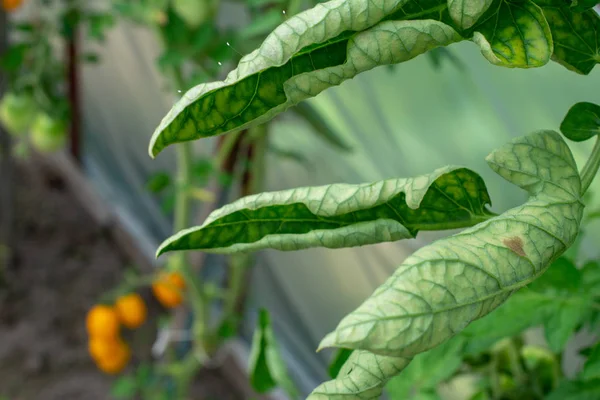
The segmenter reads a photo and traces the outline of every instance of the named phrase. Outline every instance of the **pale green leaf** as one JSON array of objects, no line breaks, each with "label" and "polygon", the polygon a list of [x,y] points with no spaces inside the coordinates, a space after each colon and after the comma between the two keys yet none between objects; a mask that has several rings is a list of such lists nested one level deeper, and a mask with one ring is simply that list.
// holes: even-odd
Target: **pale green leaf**
[{"label": "pale green leaf", "polygon": [[553,60],[571,70],[581,74],[589,74],[600,59],[600,17],[593,9],[580,13],[573,11],[566,0],[534,0],[542,9],[551,30],[554,42]]},{"label": "pale green leaf", "polygon": [[432,20],[398,21],[385,21],[373,26],[386,15],[399,0],[384,3],[384,7],[368,2],[334,0],[321,5],[291,18],[274,30],[257,50],[242,58],[236,70],[232,71],[224,81],[199,85],[189,90],[164,118],[152,137],[149,150],[152,158],[169,144],[222,134],[269,120],[289,107],[376,66],[398,63],[411,59],[433,48],[453,43],[462,39],[457,32],[446,24]]},{"label": "pale green leaf", "polygon": [[306,400],[372,400],[379,399],[382,393],[384,384],[392,377],[396,375],[409,364],[410,359],[406,358],[389,357],[377,355],[364,351],[355,351],[346,362],[340,372],[337,378],[319,385],[309,396]]},{"label": "pale green leaf", "polygon": [[526,203],[453,236],[440,240],[420,249],[410,256],[381,287],[357,309],[342,320],[335,331],[326,336],[319,347],[341,347],[366,350],[383,355],[399,357],[412,357],[441,343],[462,330],[471,322],[487,314],[504,302],[513,292],[540,276],[553,261],[572,244],[577,234],[584,206],[579,201],[581,184],[574,159],[568,147],[560,135],[552,131],[542,131],[515,140],[488,156],[487,161],[494,170],[510,182],[527,190],[531,197]]},{"label": "pale green leaf", "polygon": [[[408,258],[385,283],[381,286],[357,309],[344,318],[335,330],[324,338],[319,347],[340,347],[356,349],[358,354],[366,354],[376,360],[388,360],[397,357],[411,358],[440,344],[460,332],[471,322],[488,314],[506,300],[512,293],[540,276],[554,260],[572,244],[577,234],[583,211],[580,199],[581,183],[575,162],[568,147],[560,135],[552,131],[541,131],[515,140],[488,156],[487,160],[492,169],[510,182],[523,188],[530,194],[529,200],[524,204],[451,237],[442,239],[420,249]],[[369,387],[373,389],[372,397],[345,397],[354,399],[373,398],[391,377],[391,371],[370,376]],[[353,387],[342,376],[319,387],[319,394],[339,393],[341,388]],[[352,366],[373,369],[371,361]],[[395,368],[405,368],[406,364]]]},{"label": "pale green leaf", "polygon": [[515,2],[500,0],[471,1],[467,0],[409,0],[370,1],[358,0],[332,0],[289,18],[272,32],[257,50],[242,58],[237,68],[230,73],[224,81],[199,85],[188,91],[163,119],[153,135],[149,150],[152,158],[170,144],[232,132],[270,120],[277,114],[298,103],[374,67],[404,62],[435,48],[470,38],[481,47],[482,53],[490,62],[501,66],[527,68],[540,66],[548,62],[552,53],[552,37],[542,11],[530,0]]},{"label": "pale green leaf", "polygon": [[260,194],[243,198],[211,213],[203,225],[182,231],[165,241],[158,249],[158,255],[171,251],[196,249],[208,252],[227,253],[271,248],[281,250],[295,250],[312,247],[342,248],[412,238],[421,230],[437,230],[471,226],[492,216],[485,207],[490,201],[484,182],[478,175],[468,169],[455,167],[444,167],[431,174],[407,179],[393,179],[360,185],[340,184],[303,188]]},{"label": "pale green leaf", "polygon": [[592,103],[584,102],[580,102],[571,107],[562,122],[560,128],[561,132],[569,139],[577,142],[584,141],[600,133],[600,106]]},{"label": "pale green leaf", "polygon": [[448,0],[448,7],[450,16],[460,29],[467,29],[473,26],[477,21],[488,9],[494,0]]}]

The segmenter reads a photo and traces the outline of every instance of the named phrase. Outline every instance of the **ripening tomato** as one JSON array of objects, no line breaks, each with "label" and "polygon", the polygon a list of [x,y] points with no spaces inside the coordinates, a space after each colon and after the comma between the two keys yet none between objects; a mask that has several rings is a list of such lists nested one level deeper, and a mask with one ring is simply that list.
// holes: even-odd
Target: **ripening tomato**
[{"label": "ripening tomato", "polygon": [[181,274],[174,272],[161,274],[159,277],[152,285],[152,291],[159,302],[166,308],[172,308],[177,306],[182,303],[183,298],[182,291],[185,287],[185,282]]},{"label": "ripening tomato", "polygon": [[52,117],[45,113],[39,113],[36,117],[31,128],[30,141],[33,148],[42,153],[49,153],[57,151],[64,147],[67,137],[67,124],[63,121]]},{"label": "ripening tomato", "polygon": [[93,336],[89,338],[88,345],[88,349],[89,353],[93,359],[97,362],[100,360],[110,358],[115,356],[119,352],[122,345],[122,341],[120,337],[103,337]]},{"label": "ripening tomato", "polygon": [[119,321],[117,312],[114,308],[106,305],[95,305],[88,313],[86,319],[86,325],[89,336],[95,338],[113,339],[118,337],[119,331]]},{"label": "ripening tomato", "polygon": [[22,4],[24,0],[2,0],[2,7],[5,11],[10,12],[14,11],[19,8]]},{"label": "ripening tomato", "polygon": [[111,343],[105,343],[106,347],[106,351],[97,358],[95,359],[97,367],[106,374],[117,374],[123,370],[127,365],[131,357],[131,351],[128,345],[119,339]]},{"label": "ripening tomato", "polygon": [[20,94],[9,92],[0,100],[0,121],[7,131],[9,133],[15,136],[20,136],[27,132],[33,121],[38,110],[38,108],[32,96],[25,94]]},{"label": "ripening tomato", "polygon": [[147,313],[146,306],[141,296],[136,293],[131,293],[126,295],[125,295],[118,298],[115,303],[115,307],[120,321],[123,325],[131,329],[134,329],[140,326],[145,322]]}]

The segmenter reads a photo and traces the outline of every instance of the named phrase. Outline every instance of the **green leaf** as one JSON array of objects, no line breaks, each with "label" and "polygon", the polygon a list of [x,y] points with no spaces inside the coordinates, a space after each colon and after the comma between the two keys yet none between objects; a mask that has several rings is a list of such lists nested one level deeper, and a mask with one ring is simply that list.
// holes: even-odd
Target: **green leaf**
[{"label": "green leaf", "polygon": [[547,400],[596,400],[600,398],[600,379],[591,380],[583,382],[581,381],[565,381],[553,392],[544,399]]},{"label": "green leaf", "polygon": [[584,102],[580,102],[571,107],[561,124],[560,129],[563,134],[569,139],[578,142],[584,141],[600,133],[600,106],[592,103]]},{"label": "green leaf", "polygon": [[167,69],[172,67],[176,67],[184,63],[187,59],[185,54],[183,54],[179,51],[172,49],[168,49],[158,58],[157,63],[159,67],[162,71],[166,71]]},{"label": "green leaf", "polygon": [[137,391],[137,382],[133,377],[129,376],[123,376],[115,380],[111,388],[111,395],[118,399],[132,399],[136,395]]},{"label": "green leaf", "polygon": [[586,362],[584,365],[584,368],[581,375],[584,380],[591,380],[596,379],[600,380],[600,343],[597,343],[593,349]]},{"label": "green leaf", "polygon": [[308,396],[307,400],[374,400],[379,398],[383,390],[383,385],[392,377],[396,375],[409,364],[410,359],[406,358],[389,357],[377,355],[364,351],[354,351],[340,371],[336,379],[326,382],[320,385]]},{"label": "green leaf", "polygon": [[242,29],[239,33],[241,37],[246,37],[248,38],[258,36],[265,36],[282,23],[284,19],[284,15],[280,9],[274,8],[264,13],[260,14],[248,25]]},{"label": "green leaf", "polygon": [[20,43],[22,44],[17,44],[10,47],[0,55],[0,69],[9,72],[14,72],[20,69],[26,56],[28,51],[31,51],[32,45],[28,43]]},{"label": "green leaf", "polygon": [[554,305],[555,312],[550,314],[544,322],[545,333],[546,339],[551,350],[555,352],[561,352],[576,329],[590,312],[589,302],[587,299],[574,297],[575,298],[565,298],[555,300]]},{"label": "green leaf", "polygon": [[91,14],[86,17],[88,21],[88,34],[90,38],[95,39],[102,42],[105,38],[105,31],[110,28],[115,24],[114,17],[109,14]]},{"label": "green leaf", "polygon": [[346,362],[353,352],[353,350],[345,349],[341,348],[336,352],[334,357],[329,366],[329,374],[331,378],[336,378],[338,375],[344,363]]},{"label": "green leaf", "polygon": [[574,242],[584,210],[580,200],[581,184],[574,159],[567,145],[558,133],[551,131],[541,131],[514,140],[488,156],[487,161],[493,170],[510,182],[526,190],[531,196],[526,203],[453,236],[439,240],[418,250],[404,261],[392,276],[359,307],[343,319],[335,330],[324,338],[318,348],[341,347],[365,351],[386,357],[412,357],[436,346],[460,332],[471,322],[484,316],[500,305],[515,291],[541,276],[551,263]]},{"label": "green leaf", "polygon": [[585,292],[593,296],[600,296],[600,263],[596,261],[590,261],[585,264],[581,270],[581,274],[584,288]]},{"label": "green leaf", "polygon": [[466,343],[464,337],[457,336],[435,348],[416,356],[403,373],[391,379],[385,386],[391,400],[420,399],[418,395],[422,393],[426,396],[430,392],[435,391],[437,385],[445,381],[451,377],[462,364],[462,351]]},{"label": "green leaf", "polygon": [[564,257],[560,257],[545,271],[541,277],[528,286],[529,288],[538,292],[550,292],[550,294],[554,295],[558,293],[563,293],[568,295],[576,293],[580,289],[582,282],[582,277],[581,273],[571,261]]},{"label": "green leaf", "polygon": [[217,253],[228,253],[269,248],[281,250],[294,250],[312,247],[336,248],[357,246],[414,237],[419,230],[437,230],[470,226],[491,216],[485,207],[490,201],[484,182],[476,173],[464,168],[444,167],[431,174],[407,179],[394,179],[359,185],[339,184],[295,189],[248,196],[211,213],[203,225],[182,231],[165,241],[157,250],[158,255],[171,251],[194,249]]},{"label": "green leaf", "polygon": [[542,11],[533,1],[526,0],[524,1],[503,1],[495,2],[474,28],[473,41],[482,48],[482,54],[493,64],[511,67],[529,68],[543,66],[549,61],[553,50],[553,39],[550,29]]},{"label": "green leaf", "polygon": [[146,189],[153,193],[159,193],[171,185],[171,179],[170,175],[164,172],[159,172],[150,177],[150,178],[146,184]]},{"label": "green leaf", "polygon": [[486,350],[492,345],[501,339],[507,337],[516,336],[530,327],[542,324],[545,315],[547,315],[547,310],[552,309],[552,299],[545,296],[541,296],[527,288],[524,288],[509,298],[503,305],[484,317],[470,324],[461,334],[470,339],[469,340],[465,350],[465,354],[478,354]]},{"label": "green leaf", "polygon": [[580,13],[574,12],[569,6],[567,1],[561,0],[535,0],[536,4],[540,6],[550,27],[554,43],[553,60],[571,70],[581,74],[588,75],[600,60],[600,17],[593,9]]},{"label": "green leaf", "polygon": [[467,0],[448,0],[448,7],[449,13],[454,22],[462,29],[467,29],[473,26],[488,9],[494,0],[483,0],[479,1]]},{"label": "green leaf", "polygon": [[571,5],[571,9],[576,12],[582,12],[590,9],[594,7],[598,4],[598,0],[573,0]]},{"label": "green leaf", "polygon": [[329,125],[317,110],[308,102],[301,102],[291,109],[291,110],[305,120],[321,138],[336,148],[345,151],[351,151],[352,147],[345,142]]},{"label": "green leaf", "polygon": [[280,354],[272,329],[268,312],[262,308],[259,313],[258,324],[254,334],[250,358],[250,378],[253,388],[260,393],[264,393],[278,386],[285,390],[292,399],[298,397],[298,392],[288,374],[286,366]]},{"label": "green leaf", "polygon": [[551,300],[545,313],[545,317],[543,322],[547,341],[551,349],[560,353],[575,330],[583,321],[590,311],[590,301],[587,296],[579,293],[582,286],[582,274],[570,260],[560,256],[547,270],[541,277],[528,287]]},{"label": "green leaf", "polygon": [[85,53],[82,55],[82,59],[84,62],[93,63],[98,63],[100,60],[99,54],[90,52],[91,53]]}]

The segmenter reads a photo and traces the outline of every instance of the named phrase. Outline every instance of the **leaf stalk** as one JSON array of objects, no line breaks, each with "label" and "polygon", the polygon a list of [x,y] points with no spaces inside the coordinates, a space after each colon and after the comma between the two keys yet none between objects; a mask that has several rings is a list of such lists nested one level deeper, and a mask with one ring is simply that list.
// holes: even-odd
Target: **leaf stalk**
[{"label": "leaf stalk", "polygon": [[588,160],[584,166],[580,174],[581,178],[582,187],[581,191],[581,195],[585,194],[589,187],[593,181],[597,173],[600,166],[600,135],[598,135],[590,156]]}]

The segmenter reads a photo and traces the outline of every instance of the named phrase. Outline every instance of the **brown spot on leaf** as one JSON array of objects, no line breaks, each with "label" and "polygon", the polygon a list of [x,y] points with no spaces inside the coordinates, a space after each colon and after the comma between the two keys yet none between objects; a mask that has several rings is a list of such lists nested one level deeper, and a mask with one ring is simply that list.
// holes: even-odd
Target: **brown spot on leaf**
[{"label": "brown spot on leaf", "polygon": [[521,238],[516,236],[504,239],[503,242],[507,247],[515,253],[519,255],[519,256],[526,257],[526,254],[523,248],[523,242]]}]

